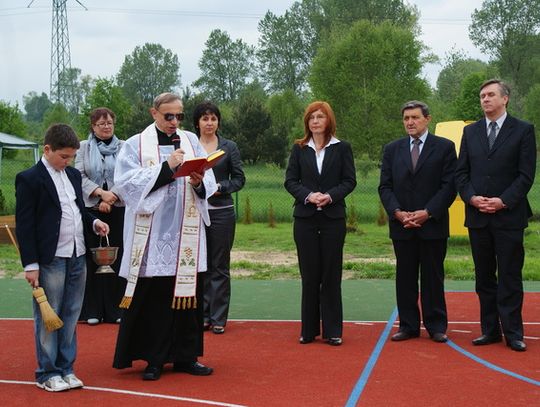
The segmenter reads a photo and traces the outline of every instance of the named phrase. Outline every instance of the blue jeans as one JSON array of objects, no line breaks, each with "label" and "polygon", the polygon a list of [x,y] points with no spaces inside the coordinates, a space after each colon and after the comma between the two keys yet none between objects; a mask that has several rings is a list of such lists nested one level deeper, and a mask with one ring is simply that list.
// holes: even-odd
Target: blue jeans
[{"label": "blue jeans", "polygon": [[73,372],[73,366],[76,356],[77,349],[76,336],[76,325],[81,310],[84,293],[86,277],[85,255],[79,257],[65,258],[55,257],[51,263],[46,265],[40,265],[39,284],[44,290],[50,305],[64,323],[63,327],[50,333],[45,328],[37,302],[33,300],[34,327],[38,367],[35,372],[36,381],[42,383],[53,376],[64,376]]}]

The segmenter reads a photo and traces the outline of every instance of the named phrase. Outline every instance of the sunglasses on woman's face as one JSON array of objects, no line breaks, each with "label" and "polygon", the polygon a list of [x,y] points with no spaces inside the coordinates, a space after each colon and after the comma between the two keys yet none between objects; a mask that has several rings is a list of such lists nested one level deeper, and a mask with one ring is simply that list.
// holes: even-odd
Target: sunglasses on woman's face
[{"label": "sunglasses on woman's face", "polygon": [[183,120],[185,116],[183,112],[175,114],[173,113],[162,113],[160,112],[163,116],[166,121],[172,121],[175,119],[180,122],[181,121]]}]

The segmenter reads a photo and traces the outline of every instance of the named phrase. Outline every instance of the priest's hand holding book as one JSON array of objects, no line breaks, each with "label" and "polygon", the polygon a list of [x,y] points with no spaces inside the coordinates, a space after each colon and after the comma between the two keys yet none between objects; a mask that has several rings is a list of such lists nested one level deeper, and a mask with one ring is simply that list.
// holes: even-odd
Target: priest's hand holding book
[{"label": "priest's hand holding book", "polygon": [[[171,154],[167,160],[168,164],[170,168],[173,172],[173,177],[175,178],[179,176],[177,174],[184,163],[184,153],[185,155],[184,149],[178,148]],[[199,186],[204,176],[204,170],[202,173],[191,171],[188,175],[190,176],[189,183],[194,187]]]},{"label": "priest's hand holding book", "polygon": [[[183,160],[183,150],[182,153],[182,163],[177,167],[173,176],[174,178],[181,177],[190,176],[193,180],[193,174],[199,174],[201,181],[204,173],[207,170],[214,167],[223,157],[226,153],[222,150],[218,150],[205,157],[198,157],[190,159]],[[176,150],[173,155],[176,153],[182,150]],[[171,169],[173,168],[171,165]]]}]

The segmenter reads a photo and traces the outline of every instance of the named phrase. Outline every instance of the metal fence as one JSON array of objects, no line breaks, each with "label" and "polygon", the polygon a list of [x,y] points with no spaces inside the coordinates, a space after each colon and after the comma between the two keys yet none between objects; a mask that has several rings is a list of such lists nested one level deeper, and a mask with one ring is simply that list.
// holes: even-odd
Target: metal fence
[{"label": "metal fence", "polygon": [[[285,169],[274,165],[266,164],[243,166],[246,174],[246,185],[242,190],[234,194],[238,220],[242,222],[291,222],[293,199],[283,186]],[[367,223],[376,222],[385,216],[382,210],[377,191],[379,176],[378,163],[365,160],[357,160],[357,187],[347,198],[348,215],[356,218],[359,223]],[[0,183],[0,215],[14,213],[15,203],[15,189],[14,185],[15,175],[20,171],[33,165],[34,163],[31,151],[20,150],[13,156],[4,157],[2,161],[2,167]],[[537,181],[528,195],[536,220],[540,220],[540,188]],[[2,206],[2,196],[5,201]]]}]

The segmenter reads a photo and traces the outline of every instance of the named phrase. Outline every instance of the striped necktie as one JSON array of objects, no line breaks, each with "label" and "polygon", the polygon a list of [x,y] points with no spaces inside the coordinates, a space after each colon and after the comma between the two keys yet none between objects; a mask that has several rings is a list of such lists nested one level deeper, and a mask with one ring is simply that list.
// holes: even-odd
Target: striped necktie
[{"label": "striped necktie", "polygon": [[489,125],[488,140],[489,149],[491,150],[496,139],[497,135],[497,124],[495,121],[491,121]]},{"label": "striped necktie", "polygon": [[415,139],[412,141],[413,145],[411,152],[411,156],[413,172],[415,169],[419,158],[420,152],[420,147],[419,147],[422,142],[420,139]]}]

